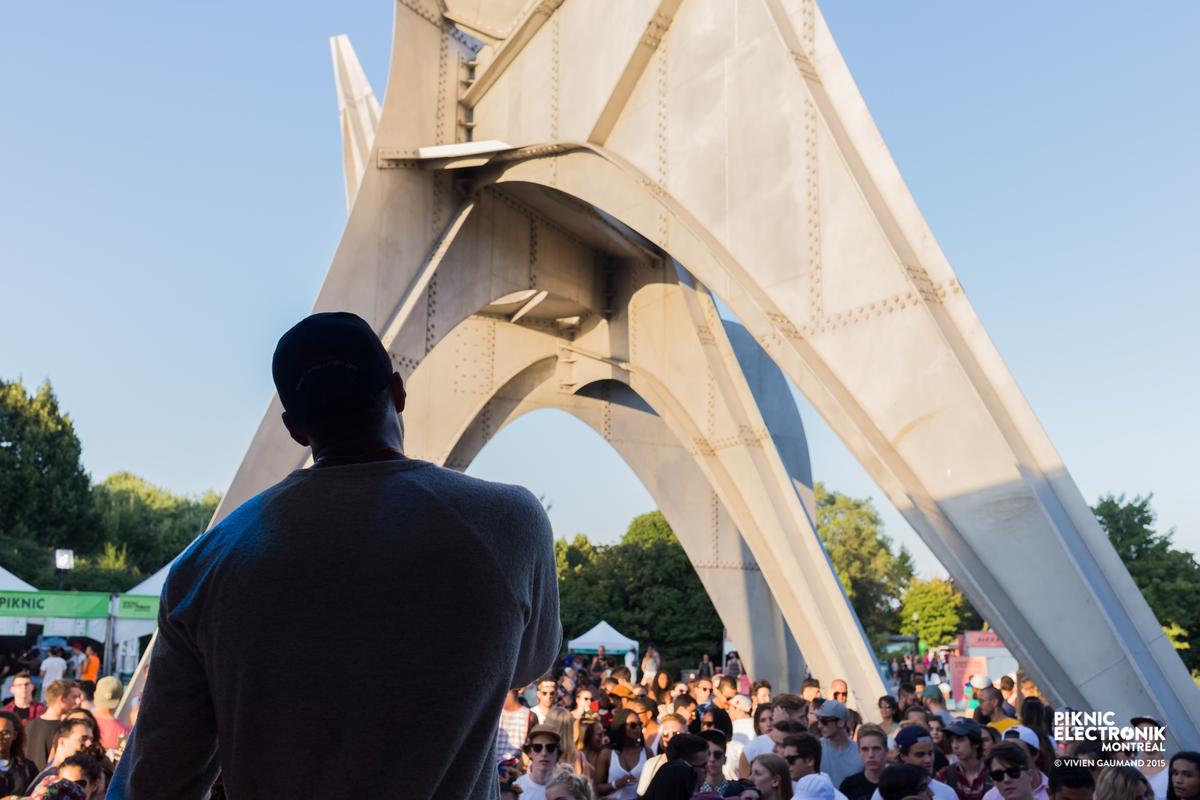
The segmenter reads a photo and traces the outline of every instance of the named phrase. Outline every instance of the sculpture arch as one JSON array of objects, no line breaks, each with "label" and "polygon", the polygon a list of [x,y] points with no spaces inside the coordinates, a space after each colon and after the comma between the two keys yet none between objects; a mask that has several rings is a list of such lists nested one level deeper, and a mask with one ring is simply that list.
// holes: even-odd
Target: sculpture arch
[{"label": "sculpture arch", "polygon": [[[522,330],[546,330],[556,339],[556,379],[568,391],[604,380],[624,382],[658,412],[735,520],[802,650],[819,678],[844,677],[866,697],[880,687],[871,658],[716,315],[709,290],[719,297],[830,424],[1048,694],[1060,704],[1160,717],[1178,744],[1200,745],[1200,696],[986,334],[904,185],[812,0],[634,0],[480,4],[466,0],[399,0],[387,96],[347,227],[315,308],[355,310],[377,326],[402,373],[419,384],[425,362],[455,326],[476,313],[509,320],[494,332],[507,342]],[[273,481],[303,456],[277,432],[277,402],[269,410],[218,515]],[[463,368],[483,370],[507,355],[482,335],[460,352]],[[349,86],[342,127],[365,124],[355,110],[361,87]]]}]

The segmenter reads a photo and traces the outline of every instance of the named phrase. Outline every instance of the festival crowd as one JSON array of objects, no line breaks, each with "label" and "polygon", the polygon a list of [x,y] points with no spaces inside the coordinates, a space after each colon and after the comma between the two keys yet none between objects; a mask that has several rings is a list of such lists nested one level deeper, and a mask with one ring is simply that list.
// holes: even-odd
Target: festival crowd
[{"label": "festival crowd", "polygon": [[[1103,741],[1056,741],[1052,736],[1053,709],[1044,702],[1034,681],[1006,675],[995,684],[986,676],[971,676],[961,712],[947,707],[945,663],[937,658],[892,660],[887,669],[896,691],[877,700],[882,724],[866,723],[852,706],[846,681],[834,678],[826,689],[812,676],[803,682],[800,693],[774,693],[768,681],[749,681],[736,652],[718,670],[708,656],[681,681],[660,668],[661,655],[650,644],[640,664],[640,680],[631,656],[615,667],[601,646],[595,656],[572,655],[532,686],[509,692],[501,714],[496,743],[501,800],[712,800],[726,797],[760,800],[1200,800],[1200,752],[1181,751],[1174,754],[1105,750]],[[1130,727],[1163,726],[1150,716],[1130,719]]]},{"label": "festival crowd", "polygon": [[52,647],[45,659],[9,658],[0,669],[0,678],[4,679],[5,695],[0,706],[0,799],[11,800],[18,798],[53,798],[67,800],[97,800],[103,797],[132,727],[115,716],[125,688],[116,676],[99,677],[100,660],[92,646],[76,645],[71,653]]}]

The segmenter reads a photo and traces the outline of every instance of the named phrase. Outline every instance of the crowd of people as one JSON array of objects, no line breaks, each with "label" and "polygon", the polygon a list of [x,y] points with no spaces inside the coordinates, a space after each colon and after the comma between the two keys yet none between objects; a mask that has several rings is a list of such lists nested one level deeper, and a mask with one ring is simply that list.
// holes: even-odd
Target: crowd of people
[{"label": "crowd of people", "polygon": [[94,681],[57,677],[42,684],[41,700],[37,699],[34,677],[28,671],[19,671],[11,676],[8,695],[0,709],[0,796],[3,800],[57,798],[68,800],[96,800],[104,796],[131,727],[114,715],[123,695],[123,687],[118,677],[106,676]]},{"label": "crowd of people", "polygon": [[[641,679],[629,660],[614,667],[602,649],[593,657],[573,656],[525,690],[510,691],[501,714],[496,746],[501,800],[636,800],[709,800],[725,797],[758,800],[1200,800],[1200,752],[1139,753],[1141,766],[1133,753],[1108,752],[1101,741],[1057,742],[1052,736],[1052,713],[1032,681],[1011,678],[994,685],[984,676],[975,676],[963,711],[952,712],[938,683],[939,661],[893,665],[896,691],[878,699],[879,723],[866,723],[853,707],[845,680],[831,680],[827,694],[817,679],[806,678],[799,693],[774,693],[768,681],[749,682],[739,659],[718,669],[707,657],[680,681],[659,667],[660,658],[651,645],[641,664]],[[1132,726],[1160,724],[1145,716],[1131,721]]]}]

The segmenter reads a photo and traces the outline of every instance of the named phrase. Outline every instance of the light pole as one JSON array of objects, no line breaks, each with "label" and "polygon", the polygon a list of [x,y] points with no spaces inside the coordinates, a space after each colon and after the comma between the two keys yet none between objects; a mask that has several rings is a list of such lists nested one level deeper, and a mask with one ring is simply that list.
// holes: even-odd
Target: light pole
[{"label": "light pole", "polygon": [[914,663],[919,654],[919,631],[918,627],[919,617],[919,612],[914,611],[911,618],[913,623],[914,632],[913,636],[914,640]]},{"label": "light pole", "polygon": [[74,554],[72,549],[55,549],[55,563],[57,582],[57,588],[60,592],[62,588],[64,574],[68,571],[73,569],[74,565]]}]

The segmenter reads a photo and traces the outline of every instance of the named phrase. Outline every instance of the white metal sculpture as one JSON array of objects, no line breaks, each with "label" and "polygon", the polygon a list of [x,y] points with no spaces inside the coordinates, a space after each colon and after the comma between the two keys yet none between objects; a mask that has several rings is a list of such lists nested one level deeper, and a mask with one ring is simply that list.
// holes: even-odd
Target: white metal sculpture
[{"label": "white metal sculpture", "polygon": [[[461,467],[504,422],[535,406],[574,412],[612,441],[664,507],[732,630],[781,614],[816,677],[848,679],[858,707],[870,717],[882,688],[873,657],[816,536],[796,482],[806,470],[788,451],[780,416],[751,385],[735,339],[717,315],[713,294],[731,308],[756,344],[808,397],[1050,696],[1070,706],[1158,716],[1180,744],[1200,745],[1200,695],[985,333],[899,175],[816,6],[809,0],[495,0],[398,0],[388,90],[381,114],[345,43],[334,41],[351,216],[315,309],[351,309],[373,322],[410,387],[406,450],[412,455]],[[216,518],[306,460],[279,424],[274,400]],[[704,548],[688,537],[705,508],[717,520],[703,530],[731,531],[727,552],[756,568],[769,592],[703,573]],[[778,669],[787,636],[767,631],[773,644],[754,653]]]}]

